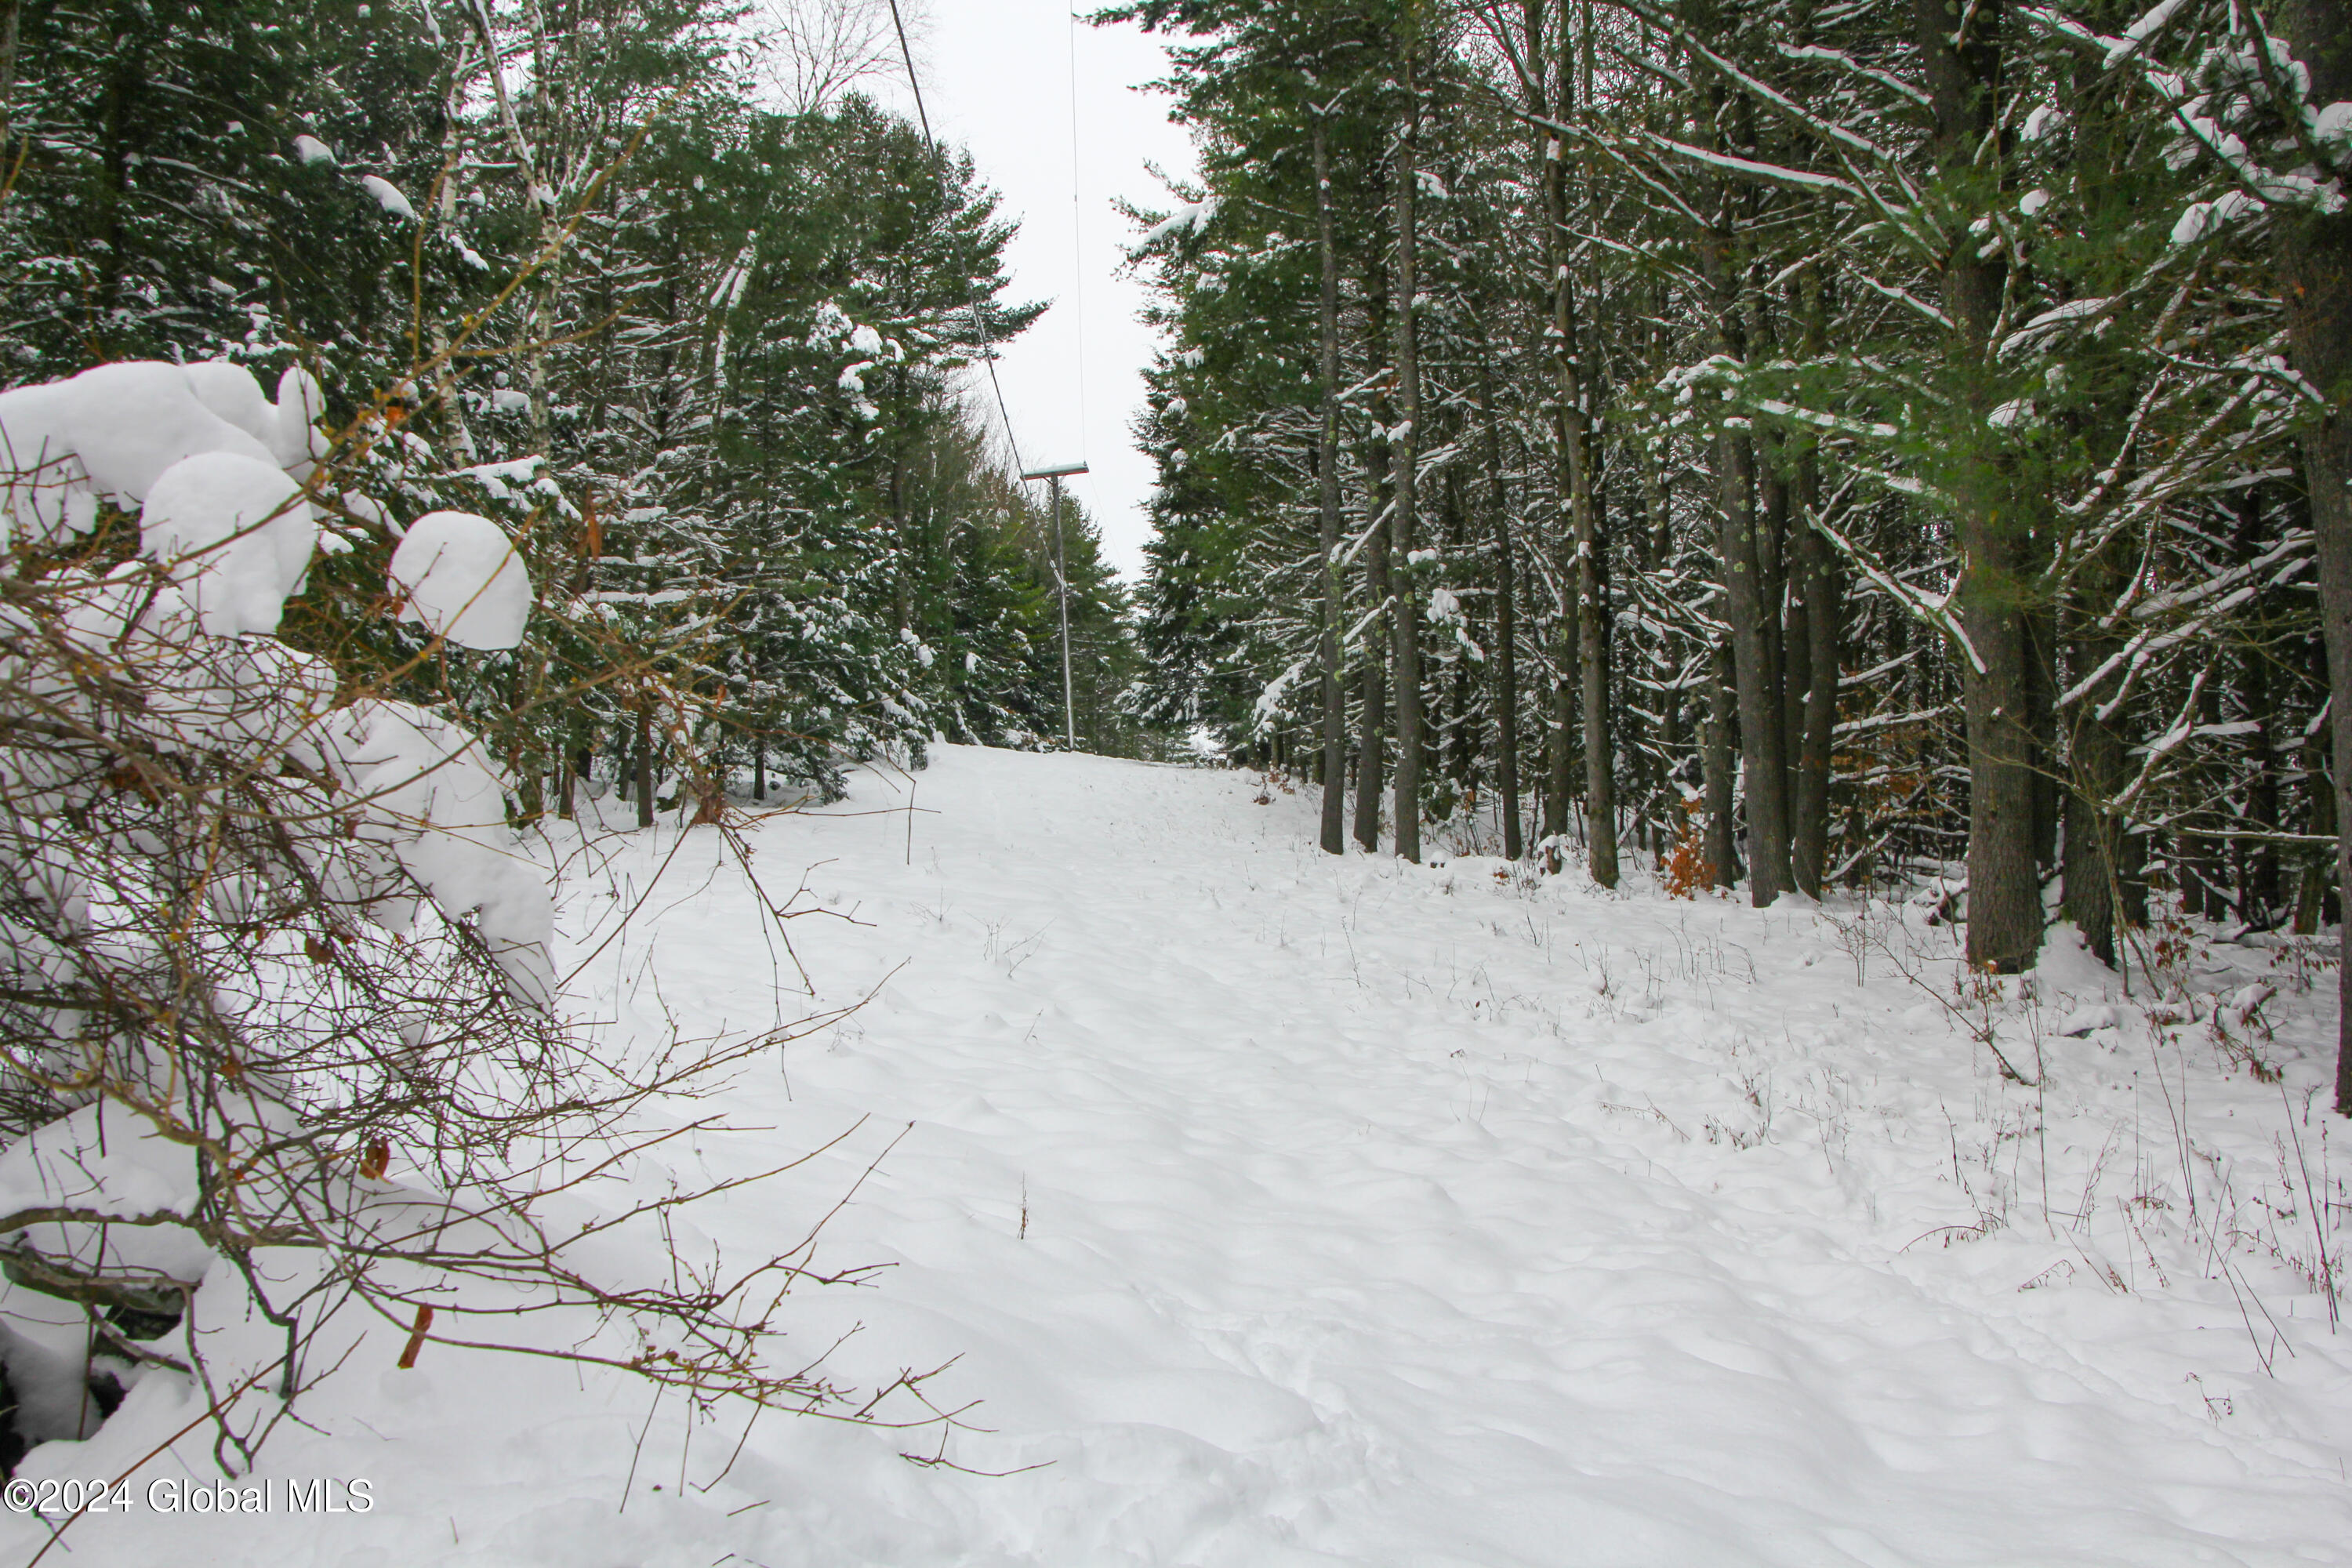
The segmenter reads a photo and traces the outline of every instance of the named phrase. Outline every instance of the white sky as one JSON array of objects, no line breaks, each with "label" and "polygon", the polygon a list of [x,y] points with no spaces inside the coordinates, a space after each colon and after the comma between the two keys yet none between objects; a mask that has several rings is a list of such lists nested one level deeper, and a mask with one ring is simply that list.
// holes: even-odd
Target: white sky
[{"label": "white sky", "polygon": [[[1137,90],[1169,67],[1159,39],[1131,27],[1095,27],[1072,20],[1067,0],[931,0],[916,59],[934,133],[971,149],[982,177],[1002,194],[1001,212],[1023,226],[1008,252],[1009,300],[1050,300],[1053,307],[1006,352],[997,369],[1022,459],[1030,468],[1083,458],[1092,471],[1067,483],[1102,528],[1108,560],[1132,581],[1139,579],[1149,527],[1143,507],[1156,479],[1150,461],[1134,447],[1129,425],[1142,405],[1141,370],[1150,363],[1153,336],[1138,320],[1145,293],[1119,267],[1133,228],[1111,206],[1115,196],[1165,208],[1165,189],[1145,168],[1148,160],[1183,178],[1195,171],[1186,132],[1167,121],[1167,96]],[[901,75],[860,84],[875,97],[912,112]],[[978,389],[992,426],[997,416],[983,376]],[[1072,129],[1074,49],[1076,137]]]}]

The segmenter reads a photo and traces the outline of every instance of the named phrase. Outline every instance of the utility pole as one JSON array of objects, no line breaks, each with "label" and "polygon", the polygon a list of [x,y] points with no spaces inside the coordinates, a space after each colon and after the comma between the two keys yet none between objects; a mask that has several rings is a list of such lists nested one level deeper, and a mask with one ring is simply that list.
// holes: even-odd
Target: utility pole
[{"label": "utility pole", "polygon": [[1049,482],[1053,524],[1054,561],[1058,588],[1062,667],[1064,679],[1066,741],[1069,750],[1076,751],[1073,688],[1069,635],[1069,595],[1061,518],[1061,479],[1066,476],[1088,473],[1088,466],[1082,461],[1027,470],[1020,476],[1024,481],[1044,479]]}]

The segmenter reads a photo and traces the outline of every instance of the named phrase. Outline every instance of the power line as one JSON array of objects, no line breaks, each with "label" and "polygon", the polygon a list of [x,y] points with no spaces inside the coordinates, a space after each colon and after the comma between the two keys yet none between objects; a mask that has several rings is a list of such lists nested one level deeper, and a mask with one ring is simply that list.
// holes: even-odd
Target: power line
[{"label": "power line", "polygon": [[[888,1],[927,149],[939,170],[942,194],[951,208],[955,200],[945,162],[941,157],[929,124],[898,0]],[[997,374],[994,346],[984,320],[982,294],[976,289],[970,308],[974,327],[981,341],[983,363],[986,367],[1016,473],[1023,468],[1007,406]]]},{"label": "power line", "polygon": [[1071,137],[1071,174],[1073,206],[1073,274],[1072,280],[1074,327],[1077,342],[1076,377],[1078,395],[1078,418],[1081,456],[1085,456],[1087,405],[1086,397],[1086,342],[1083,304],[1084,252],[1081,222],[1082,206],[1076,46],[1077,15],[1071,13],[1067,19],[1069,56],[1069,98]]}]

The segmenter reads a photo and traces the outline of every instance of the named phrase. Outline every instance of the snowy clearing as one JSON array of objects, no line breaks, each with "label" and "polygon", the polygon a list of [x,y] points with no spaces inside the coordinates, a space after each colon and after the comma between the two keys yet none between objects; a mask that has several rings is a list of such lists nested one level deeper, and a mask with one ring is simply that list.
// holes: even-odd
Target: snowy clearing
[{"label": "snowy clearing", "polygon": [[[199,1437],[139,1472],[139,1509],[81,1521],[51,1561],[264,1564],[1163,1563],[1633,1564],[2279,1563],[2343,1562],[2352,1533],[2352,1333],[2333,1333],[2309,1276],[2338,1239],[2312,1223],[2305,1182],[2332,1193],[2324,1081],[2335,1022],[2291,952],[2209,942],[2187,960],[2200,1016],[2161,1027],[2056,942],[2032,1000],[1952,998],[1948,931],[1874,914],[1599,892],[1468,858],[1423,868],[1315,851],[1310,802],[1232,773],[946,747],[921,774],[859,773],[848,800],[755,829],[761,875],[818,910],[790,926],[809,996],[705,830],[604,838],[567,883],[559,956],[581,1010],[629,1037],[762,1028],[874,994],[849,1020],[768,1057],[716,1106],[735,1130],[672,1143],[626,1173],[633,1192],[756,1173],[857,1129],[824,1158],[698,1207],[686,1257],[778,1252],[854,1188],[823,1234],[819,1267],[892,1264],[867,1286],[793,1294],[781,1313],[800,1345],[838,1376],[871,1384],[961,1357],[928,1386],[943,1405],[979,1400],[945,1457],[986,1476],[906,1462],[939,1437],[773,1415],[691,1424],[634,1380],[433,1345],[404,1373],[396,1327],[375,1331],[266,1448],[257,1479],[368,1479],[365,1516],[193,1518],[143,1506],[153,1478],[210,1473]],[[37,1449],[20,1475],[113,1475],[187,1418],[142,1389],[95,1440]],[[1961,1025],[1974,1015],[2032,1086],[2011,1081]],[[0,1559],[24,1562],[40,1532],[0,1521]],[[597,947],[675,850],[637,925]]]}]

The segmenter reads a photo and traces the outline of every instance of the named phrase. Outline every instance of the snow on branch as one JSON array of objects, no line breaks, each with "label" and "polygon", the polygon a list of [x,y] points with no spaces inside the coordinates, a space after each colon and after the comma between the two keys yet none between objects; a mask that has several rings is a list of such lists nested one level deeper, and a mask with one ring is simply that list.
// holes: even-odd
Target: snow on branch
[{"label": "snow on branch", "polygon": [[1640,134],[1649,143],[1681,157],[1765,181],[1808,189],[1832,191],[1859,200],[1862,191],[1850,182],[1832,176],[1706,150],[1645,131]]}]

